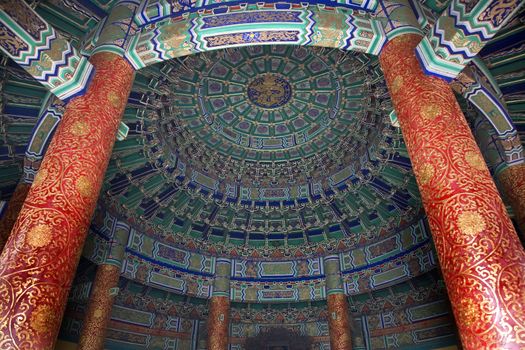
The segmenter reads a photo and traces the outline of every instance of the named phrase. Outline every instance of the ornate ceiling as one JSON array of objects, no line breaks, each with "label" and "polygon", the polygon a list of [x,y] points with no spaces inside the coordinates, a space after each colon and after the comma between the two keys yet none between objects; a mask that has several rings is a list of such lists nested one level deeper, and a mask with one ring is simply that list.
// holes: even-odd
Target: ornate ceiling
[{"label": "ornate ceiling", "polygon": [[[323,288],[325,275],[318,263],[321,256],[341,252],[345,287],[356,329],[356,348],[387,348],[433,344],[438,339],[454,342],[444,289],[436,265],[420,199],[400,130],[391,123],[392,106],[377,61],[368,55],[321,48],[282,46],[232,48],[179,58],[139,70],[123,120],[131,130],[125,140],[116,143],[84,256],[100,263],[110,216],[130,223],[133,229],[108,340],[108,348],[121,349],[125,341],[137,348],[188,348],[194,332],[200,340],[207,313],[206,305],[215,256],[233,257],[232,337],[240,339],[265,327],[285,324],[317,339],[321,345],[327,334]],[[22,174],[24,153],[46,96],[45,89],[4,58],[0,72],[2,93],[0,124],[0,199],[8,200]],[[499,85],[516,128],[524,140],[525,125],[523,40],[525,31],[522,14],[480,54]],[[112,1],[89,1],[92,7],[76,7],[77,1],[52,0],[34,3],[40,14],[77,44],[110,9]],[[76,340],[93,277],[93,263],[86,261],[81,264],[62,332],[64,338]],[[441,1],[421,1],[431,11],[445,8]],[[282,292],[285,288],[292,291],[289,298]],[[282,267],[292,261],[290,272]]]},{"label": "ornate ceiling", "polygon": [[[203,241],[222,242],[227,255],[229,245],[249,255],[250,247],[282,248],[283,254],[288,246],[309,245],[304,254],[319,254],[315,242],[336,248],[340,239],[349,241],[349,245],[378,236],[381,229],[396,229],[401,215],[409,222],[415,220],[420,208],[417,189],[399,132],[389,124],[390,103],[376,61],[362,54],[349,54],[334,50],[286,46],[264,46],[215,51],[169,62],[162,66],[143,69],[136,85],[137,91],[144,82],[156,87],[136,97],[146,103],[131,105],[138,116],[131,135],[116,146],[105,186],[105,206],[132,219],[136,225],[166,238],[173,233],[196,238],[195,246],[203,247]],[[214,252],[221,245],[213,244]]]}]

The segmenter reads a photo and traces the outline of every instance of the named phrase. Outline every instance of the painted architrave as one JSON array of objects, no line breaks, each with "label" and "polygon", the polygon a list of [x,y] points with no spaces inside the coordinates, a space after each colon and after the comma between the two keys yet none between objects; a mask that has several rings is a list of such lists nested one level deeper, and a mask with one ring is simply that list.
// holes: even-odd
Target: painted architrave
[{"label": "painted architrave", "polygon": [[[187,16],[193,12],[221,13],[225,12],[225,8],[242,8],[247,5],[248,1],[240,2],[237,0],[225,0],[221,1],[207,0],[186,1],[186,0],[171,1],[165,0],[144,0],[141,4],[135,17],[135,23],[141,27],[163,20],[169,17]],[[311,0],[304,2],[312,6],[327,7],[337,7],[345,9],[351,9],[369,12],[374,12],[378,5],[378,0],[347,0],[343,1],[337,0]],[[259,2],[257,6],[262,7],[267,6],[276,1],[265,2]],[[282,1],[279,6],[286,9],[286,4]]]},{"label": "painted architrave", "polygon": [[290,3],[285,10],[273,3],[263,7],[253,4],[242,7],[232,7],[225,13],[192,13],[186,16],[170,17],[142,28],[130,41],[126,56],[135,68],[139,69],[152,64],[195,53],[232,47],[255,45],[273,45],[278,44],[320,46],[359,51],[377,55],[387,39],[380,22],[350,10],[344,12],[336,8],[325,8],[305,7],[297,3]]},{"label": "painted architrave", "polygon": [[426,74],[437,76],[449,81],[455,78],[461,71],[514,15],[525,2],[518,0],[497,0],[470,2],[458,0],[453,0],[445,11],[438,19],[431,30],[416,47],[417,57]]},{"label": "painted architrave", "polygon": [[38,81],[45,86],[60,99],[67,100],[84,93],[93,72],[93,67],[88,61],[86,57],[81,56],[68,40],[64,38],[48,23],[40,16],[24,1],[14,1],[2,0],[0,4],[0,49]]}]

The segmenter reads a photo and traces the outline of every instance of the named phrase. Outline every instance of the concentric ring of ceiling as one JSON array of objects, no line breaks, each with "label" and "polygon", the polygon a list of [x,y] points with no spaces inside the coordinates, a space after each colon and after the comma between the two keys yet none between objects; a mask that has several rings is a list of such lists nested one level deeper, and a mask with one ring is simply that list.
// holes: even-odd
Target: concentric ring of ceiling
[{"label": "concentric ring of ceiling", "polygon": [[[192,56],[187,64],[197,68],[192,77],[179,69],[172,73],[179,75],[180,82],[172,90],[171,106],[176,113],[164,114],[161,123],[172,123],[174,119],[179,120],[183,127],[196,133],[209,147],[223,155],[240,161],[267,162],[280,162],[308,157],[323,150],[340,136],[333,133],[332,128],[342,102],[355,101],[368,92],[368,87],[363,85],[364,73],[355,73],[350,77],[346,77],[346,85],[353,84],[354,89],[343,95],[340,88],[345,76],[356,70],[362,63],[350,58],[344,60],[345,65],[338,68],[335,62],[325,62],[313,50],[292,48],[283,46],[267,47],[260,46],[244,50],[229,50],[227,54],[214,53]],[[349,124],[358,116],[346,115]],[[352,112],[360,110],[354,104]]]},{"label": "concentric ring of ceiling", "polygon": [[[140,71],[146,76],[159,80],[145,107],[138,137],[144,146],[145,167],[129,169],[123,162],[117,162],[118,172],[106,185],[111,202],[118,200],[124,207],[123,213],[138,226],[166,237],[174,233],[234,245],[276,247],[307,244],[313,247],[320,242],[335,244],[340,239],[364,232],[367,237],[377,236],[381,228],[395,230],[399,223],[399,213],[416,213],[419,205],[415,183],[408,171],[410,164],[400,167],[391,163],[400,138],[389,124],[387,113],[390,102],[376,62],[364,54],[349,54],[334,50],[288,46],[253,46],[205,53],[166,63],[160,69]],[[117,143],[115,156],[127,159],[135,156],[128,151],[119,152]]]},{"label": "concentric ring of ceiling", "polygon": [[[220,190],[234,198],[239,185],[253,200],[295,200],[301,194],[289,195],[294,192],[293,185],[303,185],[328,179],[346,167],[349,174],[360,168],[368,147],[378,142],[374,135],[384,128],[382,117],[366,111],[374,102],[365,100],[372,88],[366,80],[367,74],[362,63],[353,56],[336,54],[325,61],[314,49],[281,46],[267,47],[260,46],[198,55],[188,58],[184,66],[179,66],[170,72],[169,95],[160,96],[164,108],[156,111],[160,116],[154,136],[163,147],[166,160],[170,157],[185,165],[186,175],[198,178],[200,184],[212,191]],[[267,108],[259,107],[250,94],[255,82],[262,80],[263,84],[275,83],[275,78],[290,88],[283,100],[269,103]],[[278,97],[274,91],[265,98]],[[187,65],[195,68],[191,73],[186,70]],[[261,84],[257,86],[261,92],[265,87]],[[326,181],[323,188],[331,186]]]}]

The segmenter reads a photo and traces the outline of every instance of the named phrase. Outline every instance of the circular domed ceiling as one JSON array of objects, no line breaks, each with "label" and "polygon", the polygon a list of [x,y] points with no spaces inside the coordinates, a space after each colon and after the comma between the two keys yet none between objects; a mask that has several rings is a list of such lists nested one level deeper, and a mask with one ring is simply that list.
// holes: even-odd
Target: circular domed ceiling
[{"label": "circular domed ceiling", "polygon": [[203,177],[209,177],[204,185],[213,190],[218,189],[231,198],[236,198],[236,189],[240,187],[252,200],[282,200],[300,197],[298,186],[325,181],[324,188],[329,187],[328,179],[345,167],[353,166],[357,168],[370,143],[378,143],[374,136],[384,128],[382,116],[369,114],[365,98],[372,88],[366,80],[367,75],[362,63],[352,56],[345,57],[341,62],[325,60],[312,49],[277,46],[232,50],[226,54],[217,52],[190,57],[185,64],[196,68],[189,74],[182,65],[169,72],[175,83],[168,82],[166,88],[170,93],[159,98],[164,108],[156,111],[159,117],[158,130],[154,136],[167,152],[165,158],[171,153],[186,165],[186,176],[197,173]]},{"label": "circular domed ceiling", "polygon": [[352,239],[355,244],[360,238],[355,234],[377,235],[380,228],[395,229],[399,223],[398,215],[419,206],[419,200],[407,190],[409,183],[416,187],[412,177],[402,167],[389,165],[401,136],[390,125],[387,113],[391,107],[381,74],[374,59],[362,54],[351,54],[333,50],[287,46],[255,46],[204,53],[165,63],[159,70],[146,70],[145,75],[155,80],[155,93],[149,96],[148,106],[142,108],[143,117],[139,133],[148,165],[130,172],[121,164],[119,171],[109,182],[108,195],[120,199],[130,218],[138,218],[135,223],[157,232],[166,230],[195,237],[200,242],[210,239],[230,244],[257,247],[283,247],[306,244],[316,253],[315,243]]}]

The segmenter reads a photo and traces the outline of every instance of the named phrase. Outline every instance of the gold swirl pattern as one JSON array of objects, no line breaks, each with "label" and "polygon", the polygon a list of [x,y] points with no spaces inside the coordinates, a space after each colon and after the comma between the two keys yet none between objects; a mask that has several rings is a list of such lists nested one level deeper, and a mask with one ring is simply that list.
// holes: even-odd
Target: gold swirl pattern
[{"label": "gold swirl pattern", "polygon": [[113,265],[104,264],[98,266],[97,271],[87,309],[79,342],[79,349],[86,350],[98,350],[104,348],[105,335],[107,326],[110,320],[113,303],[116,295],[110,291],[117,286],[120,275],[120,267]]},{"label": "gold swirl pattern", "polygon": [[[380,61],[412,163],[421,194],[464,349],[468,350],[489,349],[525,349],[525,310],[524,299],[525,253],[486,166],[481,163],[481,155],[452,90],[444,80],[424,75],[414,53],[414,49],[421,40],[419,35],[407,34],[395,38],[387,43],[380,56]],[[402,87],[394,87],[396,77],[403,77]],[[525,181],[523,176],[509,188],[519,187]],[[432,165],[434,172],[430,182],[428,165]]]},{"label": "gold swirl pattern", "polygon": [[209,302],[209,314],[207,323],[208,335],[207,345],[209,350],[227,350],[229,346],[229,327],[230,305],[229,297],[225,296],[213,296]]},{"label": "gold swirl pattern", "polygon": [[[115,139],[116,132],[132,85],[134,71],[127,61],[111,53],[100,53],[92,56],[90,61],[96,67],[96,72],[85,95],[73,99],[67,106],[62,120],[43,159],[37,180],[31,187],[6,245],[0,257],[0,349],[52,349],[57,336],[64,309],[90,221]],[[40,240],[24,239],[36,223],[45,223],[50,230],[50,242],[35,254],[35,247],[31,244]],[[56,317],[44,331],[43,327],[31,327],[35,305],[47,305]],[[80,176],[90,176],[92,189],[87,197],[81,196],[75,185]],[[115,107],[107,98],[109,92],[115,92],[122,103]],[[114,59],[110,65],[103,62],[109,58]]]},{"label": "gold swirl pattern", "polygon": [[327,298],[328,318],[330,341],[330,348],[333,350],[352,350],[351,332],[351,325],[349,315],[349,304],[346,295],[342,293],[330,294]]}]

